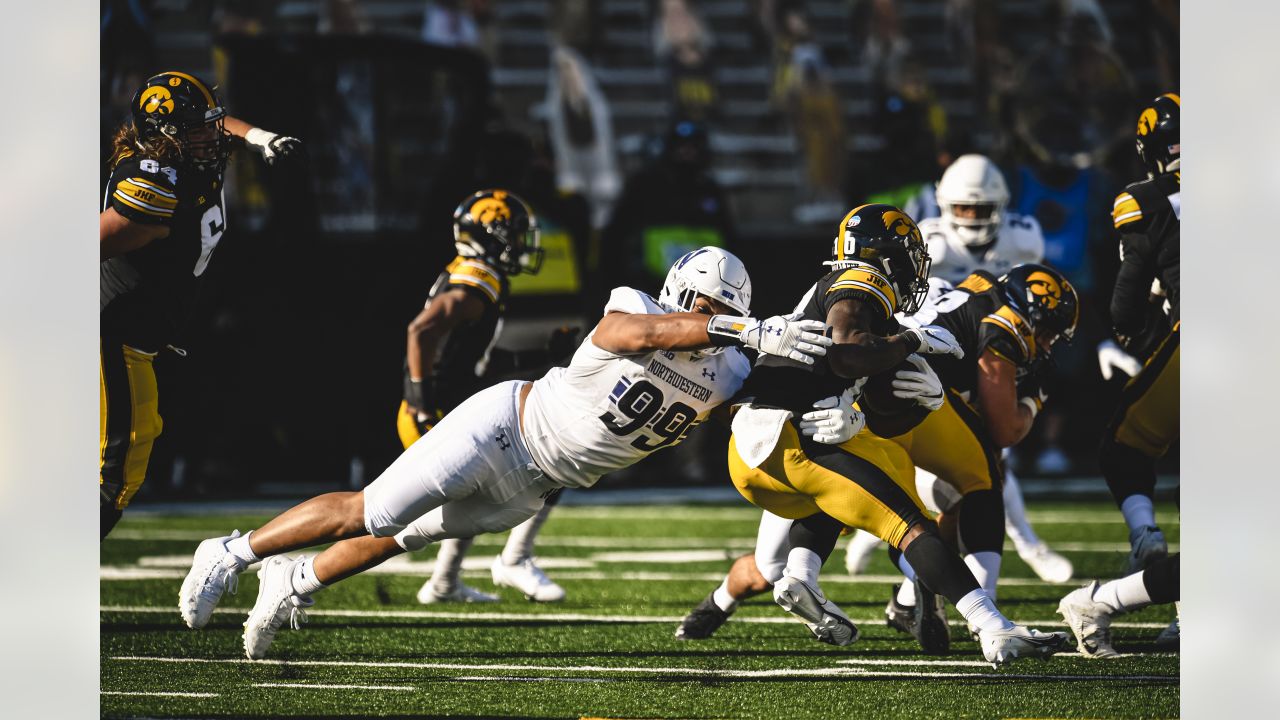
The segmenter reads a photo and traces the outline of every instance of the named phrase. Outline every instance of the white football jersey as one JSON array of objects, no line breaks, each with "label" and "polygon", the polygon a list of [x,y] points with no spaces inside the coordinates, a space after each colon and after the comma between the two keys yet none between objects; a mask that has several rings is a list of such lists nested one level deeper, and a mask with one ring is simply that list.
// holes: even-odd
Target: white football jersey
[{"label": "white football jersey", "polygon": [[[740,388],[751,369],[748,360],[738,348],[695,357],[695,353],[658,351],[640,355],[620,355],[601,349],[593,343],[594,330],[579,347],[567,368],[554,368],[534,384],[525,405],[523,435],[534,461],[555,480],[569,487],[590,487],[604,474],[629,466],[658,449],[680,443],[692,428],[706,419],[712,409],[730,399]],[[667,312],[649,296],[628,287],[614,288],[604,313],[615,311],[642,314],[663,314]]]},{"label": "white football jersey", "polygon": [[939,217],[920,220],[918,227],[927,244],[932,263],[929,274],[954,285],[975,271],[984,270],[1000,276],[1016,265],[1031,262],[1043,262],[1045,242],[1039,223],[1034,217],[1005,211],[996,241],[986,251],[976,254],[962,241],[949,224]]}]

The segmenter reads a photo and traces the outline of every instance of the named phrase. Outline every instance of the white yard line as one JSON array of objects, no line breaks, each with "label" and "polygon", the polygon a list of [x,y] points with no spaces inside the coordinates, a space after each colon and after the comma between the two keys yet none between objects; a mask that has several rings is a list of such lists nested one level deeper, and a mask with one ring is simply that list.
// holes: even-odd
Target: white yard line
[{"label": "white yard line", "polygon": [[[322,609],[313,608],[306,611],[309,616],[326,617],[428,619],[472,620],[522,622],[584,622],[614,624],[677,623],[684,619],[682,615],[659,616],[647,615],[619,615],[571,613],[456,612],[419,610],[388,610]],[[100,612],[152,614],[176,614],[176,608],[149,606],[100,606]],[[780,612],[778,616],[733,616],[729,621],[752,624],[789,624],[799,622],[793,618]],[[1113,628],[1150,629],[1167,627],[1168,622],[1131,622],[1120,621],[1111,623]],[[1061,618],[1020,621],[1026,625],[1061,625]],[[884,622],[883,616],[868,618],[852,618],[855,624],[878,625]],[[214,609],[214,614],[248,614],[248,608],[223,608]],[[962,626],[966,623],[961,619],[950,620],[952,625]]]},{"label": "white yard line", "polygon": [[151,691],[100,691],[100,695],[128,696],[169,697],[202,698],[220,697],[218,693],[169,692]]},{"label": "white yard line", "polygon": [[1129,681],[1141,680],[1179,683],[1179,676],[1153,675],[1095,676],[1091,675],[1035,675],[994,672],[977,673],[973,672],[938,673],[901,671],[871,671],[854,667],[782,668],[766,670],[741,670],[676,667],[614,666],[581,665],[577,666],[560,666],[496,663],[492,664],[404,662],[297,660],[266,660],[113,656],[112,660],[130,662],[184,663],[197,664],[248,664],[305,667],[343,667],[442,670],[555,672],[574,672],[620,674],[669,675],[695,677],[748,678],[807,677],[849,677],[911,679],[955,678],[960,679],[982,678],[1039,680]]},{"label": "white yard line", "polygon": [[294,688],[298,689],[347,690],[394,691],[415,691],[416,687],[410,686],[355,685],[345,684],[315,684],[293,683],[254,683],[252,687],[267,688]]}]

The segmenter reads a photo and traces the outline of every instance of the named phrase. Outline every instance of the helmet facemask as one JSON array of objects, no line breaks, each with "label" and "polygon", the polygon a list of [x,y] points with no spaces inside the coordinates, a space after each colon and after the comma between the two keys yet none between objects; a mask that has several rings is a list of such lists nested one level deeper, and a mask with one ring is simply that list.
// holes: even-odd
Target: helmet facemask
[{"label": "helmet facemask", "polygon": [[939,201],[944,221],[948,223],[965,245],[979,247],[991,244],[997,237],[1006,202],[947,202]]}]

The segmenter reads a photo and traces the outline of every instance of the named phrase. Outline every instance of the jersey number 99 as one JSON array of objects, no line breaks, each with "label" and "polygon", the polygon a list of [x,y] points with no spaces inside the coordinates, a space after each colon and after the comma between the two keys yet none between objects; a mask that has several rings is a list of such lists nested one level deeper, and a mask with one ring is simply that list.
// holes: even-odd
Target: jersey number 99
[{"label": "jersey number 99", "polygon": [[658,437],[652,439],[643,434],[631,441],[632,446],[647,452],[679,442],[697,418],[697,411],[682,402],[674,402],[663,411],[664,396],[661,390],[646,380],[639,380],[631,385],[616,401],[615,407],[623,417],[618,417],[612,412],[605,412],[600,417],[606,428],[617,436],[626,436],[645,428]]}]

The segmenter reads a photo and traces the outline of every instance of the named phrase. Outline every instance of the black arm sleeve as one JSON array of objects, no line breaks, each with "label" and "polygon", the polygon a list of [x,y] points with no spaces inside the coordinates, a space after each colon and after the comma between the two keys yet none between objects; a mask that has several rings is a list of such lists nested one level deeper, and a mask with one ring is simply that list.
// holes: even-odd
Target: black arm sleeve
[{"label": "black arm sleeve", "polygon": [[1123,335],[1136,335],[1144,328],[1150,291],[1155,274],[1155,265],[1151,256],[1149,239],[1143,234],[1126,234],[1121,237],[1123,257],[1116,279],[1111,305],[1112,323],[1117,332]]}]

